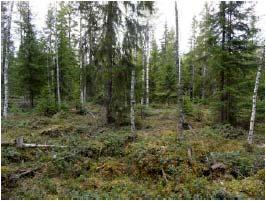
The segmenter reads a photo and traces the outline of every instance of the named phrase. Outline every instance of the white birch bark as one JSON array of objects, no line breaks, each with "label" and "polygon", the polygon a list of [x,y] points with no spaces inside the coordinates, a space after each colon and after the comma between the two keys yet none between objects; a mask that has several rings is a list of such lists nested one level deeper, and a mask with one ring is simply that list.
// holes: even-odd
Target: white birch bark
[{"label": "white birch bark", "polygon": [[8,78],[9,59],[10,41],[10,33],[12,18],[12,14],[14,2],[11,2],[10,9],[8,17],[7,28],[7,32],[6,37],[7,35],[6,48],[5,60],[4,69],[4,98],[3,113],[3,117],[5,118],[7,117],[8,107],[9,95]]},{"label": "white birch bark", "polygon": [[142,107],[145,103],[146,99],[145,94],[146,96],[146,90],[145,92],[146,86],[146,65],[145,50],[145,39],[143,39],[143,44],[142,59],[143,68],[142,71],[142,75],[143,91],[143,95],[141,99],[141,105]]},{"label": "white birch bark", "polygon": [[259,86],[259,82],[260,78],[262,65],[260,64],[259,64],[256,77],[255,85],[253,94],[252,103],[252,109],[250,121],[250,126],[247,140],[249,145],[253,143],[254,127],[255,121],[256,110],[256,106],[257,94]]},{"label": "white birch bark", "polygon": [[[87,85],[86,81],[87,83],[86,76],[87,70],[86,70],[88,62],[88,54],[89,53],[85,52],[85,56],[83,53],[84,57],[83,55],[84,59],[83,74],[83,103],[86,103],[87,97]],[[87,43],[86,40],[85,42]]]},{"label": "white birch bark", "polygon": [[146,38],[145,40],[146,44],[146,52],[145,50],[146,57],[145,55],[146,63],[146,106],[150,105],[149,104],[149,23],[147,23]]}]

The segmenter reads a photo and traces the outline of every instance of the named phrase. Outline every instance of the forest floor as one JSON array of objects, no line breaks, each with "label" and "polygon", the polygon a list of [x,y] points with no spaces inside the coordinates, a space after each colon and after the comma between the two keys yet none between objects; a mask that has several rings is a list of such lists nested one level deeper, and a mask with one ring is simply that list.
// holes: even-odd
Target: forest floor
[{"label": "forest floor", "polygon": [[65,145],[69,147],[23,148],[2,145],[1,155],[2,163],[1,169],[2,187],[2,199],[265,199],[265,170],[264,123],[256,124],[255,137],[255,145],[250,151],[246,145],[247,131],[226,126],[211,126],[208,109],[200,106],[201,113],[185,117],[193,129],[184,131],[184,141],[177,141],[176,126],[176,110],[174,106],[168,106],[156,105],[145,110],[145,117],[140,121],[138,117],[136,141],[132,142],[129,126],[117,127],[104,125],[104,109],[98,105],[87,104],[87,109],[94,114],[80,115],[73,110],[66,112],[61,112],[51,117],[40,116],[34,113],[22,113],[11,116],[6,120],[2,120],[2,143],[13,142],[18,136],[23,136],[26,143],[34,143],[52,145]]}]

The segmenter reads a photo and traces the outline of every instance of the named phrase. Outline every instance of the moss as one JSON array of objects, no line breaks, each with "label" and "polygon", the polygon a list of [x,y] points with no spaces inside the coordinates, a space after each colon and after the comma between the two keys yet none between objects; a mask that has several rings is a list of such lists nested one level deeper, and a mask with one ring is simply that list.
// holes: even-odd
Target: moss
[{"label": "moss", "polygon": [[265,169],[262,169],[258,171],[254,177],[255,178],[258,180],[259,180],[265,183]]},{"label": "moss", "polygon": [[258,180],[253,177],[249,177],[242,180],[236,180],[230,181],[225,183],[226,190],[230,192],[235,193],[241,192],[244,193],[246,199],[264,199],[265,195],[265,189],[264,182],[263,182],[260,180]]},{"label": "moss", "polygon": [[[10,174],[34,167],[38,165],[43,167],[32,177],[24,177],[19,180],[16,185],[6,187],[2,192],[2,198],[11,199],[238,199],[242,198],[263,199],[265,179],[264,164],[264,149],[255,146],[253,152],[247,152],[244,146],[246,139],[239,138],[235,139],[227,139],[218,132],[215,128],[205,125],[209,117],[208,110],[199,106],[204,116],[200,122],[196,121],[195,115],[188,118],[194,129],[184,131],[185,139],[181,142],[176,141],[176,113],[175,106],[164,106],[158,105],[147,109],[147,115],[142,121],[143,127],[137,131],[137,140],[132,143],[130,128],[126,126],[121,128],[103,125],[104,111],[99,105],[87,104],[87,109],[95,114],[96,118],[89,118],[76,114],[72,111],[58,114],[50,118],[37,116],[33,114],[19,114],[4,121],[2,140],[11,141],[19,135],[24,135],[26,142],[69,145],[69,149],[54,148],[50,149],[18,149],[13,147],[2,149],[2,178],[8,177]],[[217,177],[211,176],[210,168],[216,161],[226,165],[226,171]],[[64,130],[64,134],[54,137],[40,134],[43,129],[55,127]],[[191,160],[188,156],[189,147],[192,151]],[[22,122],[17,127],[16,122]]]},{"label": "moss", "polygon": [[126,175],[128,167],[127,168],[127,164],[124,163],[118,159],[108,158],[110,157],[106,158],[98,164],[98,167],[96,168],[96,172],[98,172],[104,177],[114,177],[119,176]]}]

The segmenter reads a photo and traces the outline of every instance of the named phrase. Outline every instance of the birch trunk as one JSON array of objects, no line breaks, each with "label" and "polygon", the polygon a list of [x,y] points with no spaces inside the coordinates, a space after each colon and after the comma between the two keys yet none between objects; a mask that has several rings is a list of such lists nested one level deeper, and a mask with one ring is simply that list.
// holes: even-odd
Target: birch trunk
[{"label": "birch trunk", "polygon": [[10,33],[12,17],[12,14],[14,2],[11,2],[10,8],[10,12],[8,18],[6,34],[7,38],[6,44],[6,48],[4,68],[4,100],[3,113],[3,117],[6,118],[7,116],[8,107],[9,95],[8,78],[9,59],[10,41]]},{"label": "birch trunk", "polygon": [[147,62],[146,67],[146,99],[145,103],[146,101],[146,106],[150,105],[149,104],[149,66]]},{"label": "birch trunk", "polygon": [[143,41],[143,45],[142,60],[143,66],[142,73],[143,71],[142,75],[143,91],[143,96],[141,100],[141,105],[143,105],[141,106],[146,105],[146,77],[147,79],[146,72],[147,72],[146,69],[146,57],[145,42],[145,37]]},{"label": "birch trunk", "polygon": [[142,90],[141,105],[141,118],[144,118],[144,113],[143,111],[146,100],[145,96],[146,94],[146,90],[145,92],[146,86],[146,71],[145,64],[146,66],[145,61],[146,63],[145,54],[145,39],[143,39],[142,44],[142,66],[143,64],[142,73]]},{"label": "birch trunk", "polygon": [[145,41],[146,45],[145,55],[146,53],[145,57],[146,61],[145,60],[146,66],[146,100],[145,102],[147,107],[149,104],[149,24],[148,22],[146,26],[147,26]]},{"label": "birch trunk", "polygon": [[[85,50],[84,54],[83,55],[84,59],[83,68],[83,84],[84,82],[83,87],[83,103],[86,103],[87,97],[87,78],[86,80],[87,72],[87,66],[88,62],[87,53],[88,55],[87,50]],[[87,42],[85,39],[85,44],[87,44]],[[87,47],[84,49],[89,49]]]},{"label": "birch trunk", "polygon": [[181,141],[183,138],[183,121],[184,121],[182,105],[182,94],[181,77],[181,69],[179,55],[179,36],[178,19],[178,14],[177,5],[175,1],[175,8],[176,26],[176,64],[177,82],[177,100],[178,118],[178,123],[177,123],[179,138]]},{"label": "birch trunk", "polygon": [[253,143],[254,127],[255,122],[256,108],[257,93],[258,91],[260,78],[262,65],[260,64],[259,64],[256,77],[255,85],[253,94],[252,103],[252,109],[250,121],[250,127],[247,140],[250,145]]},{"label": "birch trunk", "polygon": [[[58,54],[58,39],[57,32],[56,30],[55,36],[56,56],[56,75],[57,75],[56,77],[57,81],[56,79],[57,85],[57,95],[58,109],[61,110],[61,101],[60,86],[60,71],[59,67]],[[55,2],[56,6],[56,13],[55,24],[57,24],[57,2]]]}]

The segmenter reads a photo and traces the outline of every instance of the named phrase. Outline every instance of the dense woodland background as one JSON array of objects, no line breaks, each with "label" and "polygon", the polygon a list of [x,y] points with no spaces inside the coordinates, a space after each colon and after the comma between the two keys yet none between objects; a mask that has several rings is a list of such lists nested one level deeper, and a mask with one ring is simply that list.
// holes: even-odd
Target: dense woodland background
[{"label": "dense woodland background", "polygon": [[[191,27],[190,52],[180,55],[179,50],[178,31],[183,28],[178,25],[178,11],[176,6],[176,28],[170,28],[165,24],[163,36],[159,44],[155,39],[151,20],[156,15],[155,2],[148,1],[132,2],[85,2],[55,2],[51,4],[47,13],[46,24],[41,33],[36,32],[29,2],[2,1],[1,5],[2,133],[2,173],[2,195],[7,199],[74,199],[203,199],[264,198],[264,135],[265,105],[265,43],[262,32],[257,27],[258,17],[254,11],[254,2],[234,1],[227,2],[223,1],[206,3],[199,17],[194,17]],[[10,147],[10,142],[23,135],[25,141],[33,144],[38,150],[24,148]],[[18,50],[16,50],[10,30],[13,23],[17,24],[16,34],[20,37]],[[63,179],[68,173],[73,177],[68,186],[56,180],[61,174]],[[16,185],[20,182],[27,182],[36,192],[30,192]],[[44,150],[36,145],[45,143],[55,146]],[[19,21],[12,19],[13,11],[17,6]],[[98,175],[88,184],[86,174]],[[40,183],[34,183],[41,176],[35,173],[40,169],[43,171]],[[102,180],[105,176],[109,179],[109,174],[114,175],[108,184]],[[54,188],[41,193],[41,189],[46,185]],[[68,152],[58,145],[70,146]],[[86,180],[88,192],[81,187]],[[56,169],[56,177],[48,173]],[[116,185],[115,181],[119,182],[120,187],[108,188]],[[139,182],[143,184],[138,187],[134,186]],[[188,177],[181,178],[182,173]],[[79,187],[73,187],[75,182]],[[45,168],[43,162],[48,164]]]}]

